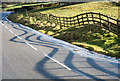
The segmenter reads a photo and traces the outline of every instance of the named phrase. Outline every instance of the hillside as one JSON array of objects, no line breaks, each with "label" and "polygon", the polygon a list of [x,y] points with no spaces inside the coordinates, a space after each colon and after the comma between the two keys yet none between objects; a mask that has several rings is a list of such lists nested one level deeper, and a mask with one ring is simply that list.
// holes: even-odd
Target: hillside
[{"label": "hillside", "polygon": [[38,9],[33,11],[34,12],[35,11],[47,14],[52,14],[58,16],[69,17],[77,15],[83,13],[88,12],[92,12],[90,11],[95,12],[99,12],[103,14],[107,15],[114,18],[118,18],[118,7],[116,3],[108,2],[86,2],[88,3],[83,3],[79,4],[66,6],[58,8],[51,9],[45,10]]},{"label": "hillside", "polygon": [[[36,6],[34,9],[30,10],[29,11],[24,9],[22,11],[24,12],[17,12],[8,16],[9,19],[14,22],[20,23],[24,25],[28,26],[39,31],[48,35],[50,35],[56,38],[58,38],[68,42],[72,44],[78,45],[78,46],[86,48],[92,51],[96,51],[96,52],[108,55],[115,57],[120,58],[120,38],[115,34],[104,29],[98,24],[85,25],[78,27],[72,27],[68,29],[67,27],[59,27],[61,26],[54,24],[56,23],[51,23],[47,21],[40,20],[39,17],[40,13],[49,14],[51,14],[62,17],[71,17],[82,13],[89,12],[99,12],[106,15],[116,19],[118,18],[118,8],[117,3],[109,2],[90,2],[86,3],[83,3],[71,5],[59,7],[55,7],[47,8],[49,7],[43,8],[39,8],[39,6],[36,10]],[[38,19],[36,19],[36,16],[38,16]]]}]

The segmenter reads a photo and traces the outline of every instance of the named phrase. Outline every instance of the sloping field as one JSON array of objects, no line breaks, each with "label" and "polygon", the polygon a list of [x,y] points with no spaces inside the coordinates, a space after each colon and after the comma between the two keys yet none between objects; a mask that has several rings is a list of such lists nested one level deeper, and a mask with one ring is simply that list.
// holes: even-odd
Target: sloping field
[{"label": "sloping field", "polygon": [[18,4],[6,5],[8,7],[3,9],[5,10],[9,10],[13,9],[20,8],[27,6],[35,6],[43,4],[51,4],[51,2],[39,2],[37,3],[29,3],[31,4],[26,3],[22,4]]},{"label": "sloping field", "polygon": [[88,12],[92,12],[90,11],[95,12],[99,12],[106,15],[114,18],[118,18],[118,7],[116,3],[108,2],[87,2],[89,3],[84,3],[73,5],[66,6],[58,8],[46,10],[41,11],[40,9],[41,14],[42,13],[48,14],[52,14],[58,16],[69,17],[77,15],[83,13]]},{"label": "sloping field", "polygon": [[[115,19],[118,19],[118,5],[117,3],[109,2],[90,2],[86,3],[83,3],[66,6],[60,7],[43,8],[30,10],[26,12],[17,12],[13,14],[9,15],[9,17],[8,18],[14,22],[20,23],[24,25],[30,26],[30,27],[48,35],[50,35],[52,36],[66,41],[79,46],[82,47],[86,48],[92,51],[96,51],[96,52],[108,55],[115,57],[120,58],[120,39],[116,34],[112,33],[107,30],[103,29],[99,24],[84,25],[79,27],[72,27],[68,29],[67,27],[59,27],[61,26],[54,24],[56,23],[51,23],[47,21],[43,21],[39,19],[40,12],[41,13],[48,14],[52,14],[56,16],[65,17],[71,17],[82,13],[89,12],[99,12]],[[38,16],[38,18],[37,20],[35,16]]]}]

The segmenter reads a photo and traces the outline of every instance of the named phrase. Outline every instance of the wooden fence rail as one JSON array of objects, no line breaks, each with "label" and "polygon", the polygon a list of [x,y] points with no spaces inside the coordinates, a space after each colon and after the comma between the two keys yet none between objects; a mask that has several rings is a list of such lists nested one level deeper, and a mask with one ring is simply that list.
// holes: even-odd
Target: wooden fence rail
[{"label": "wooden fence rail", "polygon": [[39,15],[40,20],[49,21],[51,23],[55,23],[61,26],[68,27],[75,27],[88,24],[94,24],[99,23],[99,24],[104,26],[105,29],[109,30],[109,31],[114,33],[118,35],[119,37],[120,35],[120,22],[117,18],[117,20],[113,18],[107,16],[103,14],[94,12],[90,12],[81,14],[71,17],[58,17],[51,14],[48,14],[50,15],[40,13],[40,17]]}]

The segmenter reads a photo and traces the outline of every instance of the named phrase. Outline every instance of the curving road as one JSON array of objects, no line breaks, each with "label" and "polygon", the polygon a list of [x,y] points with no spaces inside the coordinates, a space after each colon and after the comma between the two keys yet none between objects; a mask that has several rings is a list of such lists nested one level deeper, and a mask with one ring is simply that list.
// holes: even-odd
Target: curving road
[{"label": "curving road", "polygon": [[60,43],[55,43],[57,42],[52,41],[52,37],[51,39],[47,38],[47,36],[43,36],[43,35],[31,30],[32,29],[26,28],[24,27],[19,24],[16,24],[9,21],[5,18],[9,13],[1,13],[0,14],[2,14],[2,20],[0,20],[2,28],[2,79],[53,79],[55,80],[60,79],[64,81],[66,79],[93,79],[96,81],[99,79],[104,81],[107,79],[117,79],[120,77],[118,73],[118,68],[119,68],[117,63],[110,63],[106,61],[98,60],[96,60],[92,58],[84,57],[74,53],[68,49],[63,47]]}]

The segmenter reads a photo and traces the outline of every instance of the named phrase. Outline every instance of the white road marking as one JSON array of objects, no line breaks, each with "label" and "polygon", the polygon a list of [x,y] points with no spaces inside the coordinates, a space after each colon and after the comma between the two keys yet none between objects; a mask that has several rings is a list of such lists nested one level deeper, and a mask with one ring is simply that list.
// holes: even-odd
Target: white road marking
[{"label": "white road marking", "polygon": [[[72,70],[72,69],[63,64],[58,61],[47,55],[42,51],[41,51],[44,55],[55,62],[64,67],[68,70]],[[20,39],[24,41],[25,41],[26,44],[31,47],[35,50],[39,50],[33,46],[26,41],[24,40],[16,34],[14,32],[12,33]],[[11,33],[12,31],[8,29]],[[4,24],[1,25],[5,26],[7,28]]]},{"label": "white road marking", "polygon": [[0,23],[4,26],[5,26],[2,22]]},{"label": "white road marking", "polygon": [[18,38],[22,40],[22,38],[17,35],[16,35]]},{"label": "white road marking", "polygon": [[74,69],[72,69],[63,64],[56,60],[47,55],[43,52],[41,51],[45,56],[57,63],[62,66],[68,70],[72,71],[80,75],[81,75],[87,79],[93,79],[83,73],[81,73],[81,72]]},{"label": "white road marking", "polygon": [[[72,69],[68,67],[62,63],[56,60],[49,56],[45,53],[42,51],[41,51],[46,57],[52,60],[58,64],[62,66],[68,70],[73,71],[79,74],[88,79],[93,79],[84,74],[78,71]],[[35,50],[38,50],[38,49],[33,46],[26,41],[24,40],[20,37],[12,31],[8,29],[8,27],[7,27],[3,24],[1,24],[5,26],[5,28],[6,28],[12,33],[13,32],[13,34],[19,38],[20,39],[24,41],[25,41],[26,44]],[[41,50],[39,50],[39,51],[40,51]]]},{"label": "white road marking", "polygon": [[60,65],[64,67],[69,70],[73,70],[72,69],[63,64],[56,60],[52,58],[44,53],[45,56],[54,61]]},{"label": "white road marking", "polygon": [[9,30],[12,34],[14,32],[10,30]]},{"label": "white road marking", "polygon": [[[72,69],[69,68],[70,67],[65,66],[66,69],[67,68],[69,70],[75,71],[76,73],[80,74],[85,77],[89,79],[91,79],[91,78],[83,73],[82,73],[79,71]],[[64,65],[65,64],[60,63],[54,59],[49,56],[45,54],[44,53],[45,56],[56,62],[61,65],[62,64],[63,68],[64,66]],[[95,57],[94,56],[94,58],[95,58]],[[99,57],[99,59],[100,59],[100,58]]]},{"label": "white road marking", "polygon": [[6,30],[7,29],[9,28],[6,26],[2,23],[0,23],[4,26],[5,26]]},{"label": "white road marking", "polygon": [[16,37],[22,40],[22,38],[15,34],[14,34]]},{"label": "white road marking", "polygon": [[30,44],[26,41],[25,43],[31,47],[35,50],[37,50],[37,48],[36,48]]},{"label": "white road marking", "polygon": [[[119,60],[115,59],[117,60],[112,59],[114,60],[110,59],[109,59],[105,57],[97,56],[100,54],[96,55],[94,53],[91,57],[91,55],[81,54],[80,52],[80,54],[74,51],[74,49],[72,49],[67,46],[64,46],[67,44],[61,46],[63,46],[64,47],[68,49],[68,50],[72,50],[75,54],[77,54],[81,56],[88,57],[98,60],[99,59],[100,60],[104,60],[105,62],[109,62],[109,63],[113,62],[116,63],[120,63]],[[61,43],[62,42],[55,39],[56,41]],[[38,31],[32,30],[33,31],[37,33],[38,33]],[[10,23],[11,21],[10,20],[6,18]],[[80,49],[77,47],[78,50],[82,50]],[[23,26],[26,28],[29,28],[25,26]],[[24,25],[19,24],[22,26]],[[88,50],[84,50],[87,51],[88,53]],[[48,38],[51,39],[51,37]],[[76,48],[76,47],[77,46],[73,47]],[[58,44],[57,42],[56,44]],[[13,23],[13,22],[12,21],[12,23]],[[46,35],[45,34],[45,36],[46,36]],[[45,38],[46,40],[46,37]],[[70,44],[70,46],[71,46],[71,45]]]},{"label": "white road marking", "polygon": [[30,44],[28,42],[24,40],[19,36],[12,31],[13,30],[8,29],[8,27],[3,24],[2,25],[12,33],[17,37],[22,40],[25,41],[26,44],[31,47],[35,50],[37,50],[37,48],[36,48]]}]

